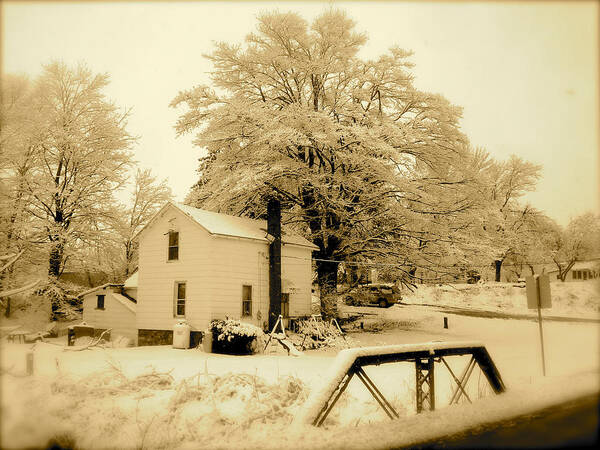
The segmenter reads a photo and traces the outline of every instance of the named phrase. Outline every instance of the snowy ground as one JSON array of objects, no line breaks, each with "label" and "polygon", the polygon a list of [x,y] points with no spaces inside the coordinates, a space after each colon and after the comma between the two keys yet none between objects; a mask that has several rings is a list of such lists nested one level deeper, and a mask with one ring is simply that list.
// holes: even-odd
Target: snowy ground
[{"label": "snowy ground", "polygon": [[[301,410],[310,390],[320,386],[337,350],[310,351],[296,358],[279,354],[242,357],[206,354],[199,350],[180,350],[164,346],[115,349],[94,349],[77,352],[66,351],[58,345],[37,344],[34,349],[34,377],[23,377],[26,354],[33,346],[2,343],[0,359],[2,395],[1,448],[42,447],[52,443],[89,448],[199,448],[384,448],[406,445],[495,419],[549,405],[568,398],[599,391],[600,323],[548,322],[544,323],[547,377],[542,376],[538,323],[530,320],[496,319],[449,315],[430,307],[413,304],[395,306],[388,309],[364,308],[381,314],[376,320],[384,330],[376,333],[354,332],[348,336],[352,345],[361,346],[418,343],[430,341],[481,341],[486,345],[500,372],[508,389],[507,393],[495,397],[478,369],[472,376],[468,391],[475,404],[447,405],[452,389],[451,379],[444,366],[436,366],[436,412],[415,416],[414,366],[408,363],[367,367],[367,373],[401,414],[400,420],[391,423],[356,378],[331,414],[323,429],[289,426],[293,419]],[[448,361],[459,374],[468,360],[456,357]],[[449,318],[449,329],[443,329],[443,316]],[[456,294],[455,305],[463,300]]]},{"label": "snowy ground", "polygon": [[[513,314],[537,316],[537,311],[527,309],[526,289],[515,283],[500,283],[489,282],[470,285],[466,284],[420,285],[412,292],[407,291],[403,293],[405,303],[430,305],[447,306]],[[580,282],[551,282],[552,308],[543,310],[544,315],[553,316],[600,319],[600,279]]]}]

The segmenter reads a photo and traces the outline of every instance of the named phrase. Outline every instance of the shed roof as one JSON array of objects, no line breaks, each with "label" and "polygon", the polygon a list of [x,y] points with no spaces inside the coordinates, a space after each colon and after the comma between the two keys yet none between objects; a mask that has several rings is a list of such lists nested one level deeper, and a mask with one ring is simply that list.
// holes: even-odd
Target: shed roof
[{"label": "shed roof", "polygon": [[[122,304],[128,309],[135,313],[137,301],[130,297],[120,294],[120,293],[108,291],[103,294],[112,297]],[[123,287],[123,285],[121,284],[106,283],[106,284],[93,288],[82,293],[78,297],[80,298],[98,291],[104,290],[108,287]]]},{"label": "shed roof", "polygon": [[112,293],[108,294],[111,296],[119,302],[125,307],[129,310],[134,313],[136,312],[136,303],[132,303],[131,299],[120,294],[112,292]]},{"label": "shed roof", "polygon": [[137,269],[124,283],[124,287],[125,289],[132,288],[137,288],[138,286],[138,274]]},{"label": "shed roof", "polygon": [[[267,221],[228,215],[205,210],[174,202],[169,202],[161,211],[169,205],[172,205],[208,231],[211,235],[236,237],[257,240],[267,242],[273,241],[273,237],[267,233]],[[282,231],[282,242],[285,244],[301,246],[313,249],[318,250],[316,246],[301,236],[283,228]]]}]

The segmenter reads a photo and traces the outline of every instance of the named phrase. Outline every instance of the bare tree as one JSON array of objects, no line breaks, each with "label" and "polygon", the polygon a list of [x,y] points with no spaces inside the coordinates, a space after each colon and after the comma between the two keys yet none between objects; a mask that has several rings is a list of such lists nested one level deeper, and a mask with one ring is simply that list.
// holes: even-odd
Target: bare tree
[{"label": "bare tree", "polygon": [[37,162],[26,179],[27,192],[31,199],[30,214],[37,218],[50,243],[48,274],[53,277],[58,277],[64,267],[66,246],[71,242],[86,238],[93,230],[92,223],[107,215],[105,206],[111,203],[113,191],[123,183],[132,161],[129,148],[134,139],[125,131],[127,113],[120,113],[116,107],[105,99],[102,91],[108,83],[108,75],[94,75],[82,65],[73,70],[60,63],[53,63],[44,67],[44,72],[36,82],[34,101],[37,108],[44,112],[44,136],[35,145],[35,157]]},{"label": "bare tree", "polygon": [[138,168],[135,177],[130,199],[129,204],[120,210],[114,225],[120,237],[121,244],[124,249],[124,273],[125,277],[129,276],[137,264],[135,260],[136,252],[136,244],[134,240],[135,235],[144,227],[152,217],[165,203],[173,198],[172,193],[165,180],[158,182],[155,176],[153,176],[150,169],[143,170]]},{"label": "bare tree", "polygon": [[320,249],[316,253],[317,275],[322,294],[335,293],[339,260],[384,260],[409,267],[415,264],[429,264],[428,250],[437,242],[448,241],[449,221],[439,220],[447,228],[443,231],[429,220],[436,216],[455,216],[472,204],[463,190],[466,181],[460,167],[469,150],[466,138],[457,128],[461,111],[441,96],[418,91],[413,85],[408,58],[411,54],[396,47],[376,60],[363,60],[356,56],[367,37],[354,31],[354,23],[343,12],[331,10],[321,15],[310,26],[298,15],[290,13],[270,13],[259,16],[257,32],[248,35],[245,47],[219,42],[209,58],[214,64],[212,75],[214,89],[204,85],[181,93],[171,102],[174,107],[185,106],[188,110],[181,115],[176,127],[179,134],[197,132],[196,144],[208,150],[208,155],[201,160],[199,182],[187,200],[197,206],[255,217],[265,216],[266,199],[276,197],[284,204],[286,221],[294,224]]},{"label": "bare tree", "polygon": [[577,261],[587,257],[597,257],[600,251],[600,217],[591,213],[587,213],[573,219],[564,230],[559,228],[556,229],[552,237],[551,245],[552,251],[552,258],[559,272],[558,276],[560,280],[564,282],[568,273]]}]

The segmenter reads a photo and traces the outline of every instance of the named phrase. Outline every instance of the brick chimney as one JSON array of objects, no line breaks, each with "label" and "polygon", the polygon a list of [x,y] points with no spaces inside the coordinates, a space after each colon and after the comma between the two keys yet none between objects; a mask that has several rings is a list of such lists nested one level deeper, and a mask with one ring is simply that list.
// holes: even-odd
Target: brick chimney
[{"label": "brick chimney", "polygon": [[281,312],[281,291],[282,287],[281,278],[281,208],[280,201],[276,199],[269,199],[267,206],[267,228],[268,234],[274,238],[273,242],[269,244],[269,296],[270,300],[269,307],[269,330],[272,330]]}]

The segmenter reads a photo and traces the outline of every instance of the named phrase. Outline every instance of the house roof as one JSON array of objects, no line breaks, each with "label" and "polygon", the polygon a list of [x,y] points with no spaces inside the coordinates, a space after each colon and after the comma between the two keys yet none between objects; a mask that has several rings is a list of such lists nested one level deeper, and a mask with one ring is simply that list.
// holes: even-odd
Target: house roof
[{"label": "house roof", "polygon": [[125,281],[123,286],[125,289],[130,288],[137,288],[138,286],[138,273],[137,271],[134,273],[126,280]]},{"label": "house roof", "polygon": [[104,289],[108,287],[120,287],[124,286],[122,284],[112,283],[105,283],[105,284],[98,286],[94,287],[83,292],[78,295],[79,298],[83,297],[98,290]]},{"label": "house roof", "polygon": [[113,292],[109,294],[129,310],[135,313],[136,311],[136,303],[134,302],[129,298],[117,293]]},{"label": "house roof", "polygon": [[[114,292],[110,291],[103,295],[111,296],[121,303],[130,310],[134,312],[137,304],[137,300],[131,297]],[[108,287],[116,287],[121,288],[125,285],[121,284],[107,283],[106,284],[92,288],[78,295],[78,299],[95,292],[106,289]],[[137,287],[137,278],[136,281],[136,285],[132,287]]]},{"label": "house roof", "polygon": [[[267,233],[267,221],[228,215],[205,210],[174,202],[169,202],[160,211],[164,210],[168,205],[172,205],[205,229],[212,235],[234,237],[257,240],[267,242],[271,242],[274,238]],[[316,246],[301,236],[291,232],[282,229],[282,241],[284,244],[301,246],[310,248],[314,250],[319,250]],[[154,218],[143,228],[147,228],[154,219]],[[159,212],[155,217],[159,216]],[[143,231],[141,230],[138,235]]]},{"label": "house roof", "polygon": [[599,267],[600,263],[596,261],[577,261],[579,262],[575,262],[575,263],[571,269],[572,270],[583,270],[588,269],[592,270],[600,268]]},{"label": "house roof", "polygon": [[[599,266],[600,266],[600,262],[592,260],[587,260],[589,261],[578,261],[574,263],[570,270],[587,270],[585,269],[594,270],[598,270]],[[558,271],[558,269],[554,269],[547,271],[547,273],[559,272]]]}]

